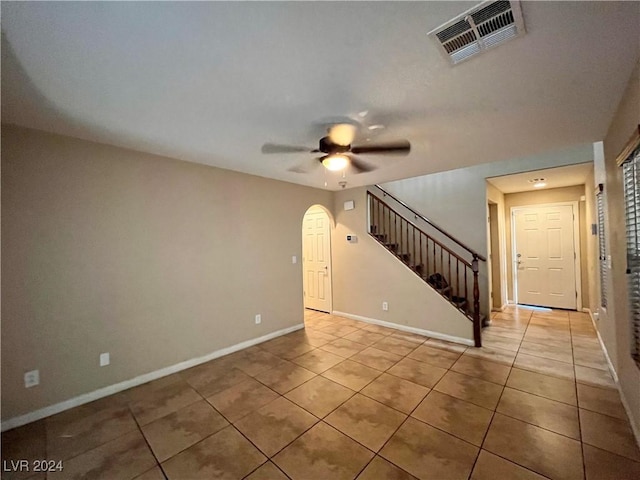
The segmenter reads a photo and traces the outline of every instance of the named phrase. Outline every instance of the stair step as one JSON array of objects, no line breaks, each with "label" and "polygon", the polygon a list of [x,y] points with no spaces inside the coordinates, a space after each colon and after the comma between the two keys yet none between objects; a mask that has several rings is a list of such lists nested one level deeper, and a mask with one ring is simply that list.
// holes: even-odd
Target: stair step
[{"label": "stair step", "polygon": [[411,255],[410,253],[401,253],[397,256],[402,260],[406,262],[410,261]]},{"label": "stair step", "polygon": [[382,243],[386,242],[387,238],[387,236],[386,234],[382,234],[374,233],[373,236],[378,240],[384,242]]},{"label": "stair step", "polygon": [[394,252],[397,252],[399,245],[396,243],[384,243],[384,246],[390,250]]}]

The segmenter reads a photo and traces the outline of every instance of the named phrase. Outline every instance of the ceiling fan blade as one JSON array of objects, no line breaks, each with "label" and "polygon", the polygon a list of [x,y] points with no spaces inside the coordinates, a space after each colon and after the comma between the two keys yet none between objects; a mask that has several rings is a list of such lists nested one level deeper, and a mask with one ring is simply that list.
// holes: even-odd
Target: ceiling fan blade
[{"label": "ceiling fan blade", "polygon": [[290,171],[296,173],[300,173],[302,174],[309,173],[320,165],[320,161],[322,157],[320,158],[314,158],[306,160],[306,161],[288,169]]},{"label": "ceiling fan blade", "polygon": [[307,147],[288,145],[276,144],[270,143],[266,143],[262,146],[261,150],[263,154],[289,153],[304,152],[309,152],[312,150]]},{"label": "ceiling fan blade", "polygon": [[376,169],[377,167],[367,163],[357,157],[353,156],[354,155],[349,155],[350,163],[353,169],[356,170],[356,173],[364,173],[372,171]]},{"label": "ceiling fan blade", "polygon": [[351,152],[358,154],[364,153],[369,154],[385,154],[406,155],[410,152],[411,148],[409,141],[405,140],[400,140],[393,142],[383,143],[368,145],[355,146],[351,148]]}]

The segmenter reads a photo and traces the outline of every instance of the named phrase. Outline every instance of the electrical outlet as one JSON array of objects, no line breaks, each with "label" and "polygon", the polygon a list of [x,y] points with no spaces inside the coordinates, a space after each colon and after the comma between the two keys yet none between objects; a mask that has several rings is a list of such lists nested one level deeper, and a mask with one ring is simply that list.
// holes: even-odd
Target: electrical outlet
[{"label": "electrical outlet", "polygon": [[293,255],[295,256],[292,256],[292,264],[297,264],[297,256]]},{"label": "electrical outlet", "polygon": [[389,302],[382,302],[382,310],[384,311],[388,311],[389,308],[388,303]]},{"label": "electrical outlet", "polygon": [[24,378],[25,388],[30,388],[39,385],[39,370],[34,370],[27,372],[24,374]]},{"label": "electrical outlet", "polygon": [[258,325],[256,324],[261,324],[261,314],[257,314],[256,316],[255,314],[255,324]]},{"label": "electrical outlet", "polygon": [[110,364],[110,355],[107,351],[106,353],[101,353],[99,359],[99,363],[101,367],[106,366]]}]

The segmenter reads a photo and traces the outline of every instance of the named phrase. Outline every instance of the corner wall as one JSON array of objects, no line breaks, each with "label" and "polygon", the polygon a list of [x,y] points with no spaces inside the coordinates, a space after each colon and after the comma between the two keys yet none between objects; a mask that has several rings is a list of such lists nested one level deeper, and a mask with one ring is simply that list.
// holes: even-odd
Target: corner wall
[{"label": "corner wall", "polygon": [[[291,258],[302,254],[302,221],[305,210],[314,203],[333,209],[331,192],[291,184],[18,127],[2,125],[2,420],[9,419],[62,401],[301,323],[303,319],[302,274],[301,262],[294,265]],[[39,369],[41,385],[25,390],[22,375],[31,369]],[[111,366],[99,368],[98,355],[110,351]],[[256,313],[262,313],[262,325],[253,323]]]},{"label": "corner wall", "polygon": [[596,162],[595,183],[604,177],[604,185],[606,202],[605,229],[607,241],[606,253],[611,258],[607,286],[608,307],[600,310],[598,330],[615,368],[619,383],[619,387],[637,437],[640,442],[640,368],[631,357],[631,324],[628,307],[626,268],[626,227],[623,196],[622,169],[616,165],[616,159],[640,123],[640,63],[638,63],[632,75],[604,140],[604,162]]}]

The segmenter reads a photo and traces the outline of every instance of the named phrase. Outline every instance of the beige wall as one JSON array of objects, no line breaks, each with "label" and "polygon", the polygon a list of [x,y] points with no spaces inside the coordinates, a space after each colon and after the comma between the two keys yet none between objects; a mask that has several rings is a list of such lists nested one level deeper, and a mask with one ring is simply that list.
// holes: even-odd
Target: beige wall
[{"label": "beige wall", "polygon": [[[332,238],[334,311],[342,312],[411,327],[438,332],[451,336],[470,340],[473,339],[472,323],[375,240],[367,232],[367,215],[366,188],[357,188],[344,191],[336,192],[334,209],[336,226]],[[353,200],[355,205],[353,210],[344,211],[344,201]],[[358,238],[357,243],[348,243],[345,236],[349,234],[355,234]],[[389,311],[383,311],[381,304],[386,301],[389,305]]]},{"label": "beige wall", "polygon": [[497,214],[497,218],[492,220],[493,229],[490,233],[488,241],[493,237],[493,242],[499,246],[498,251],[492,251],[492,256],[491,260],[492,268],[492,283],[496,288],[492,288],[493,298],[493,309],[500,309],[506,305],[508,297],[507,292],[507,276],[506,271],[507,265],[506,244],[505,221],[505,209],[504,194],[494,186],[488,182],[486,183],[487,193],[487,201],[496,205]]},{"label": "beige wall", "polygon": [[[6,419],[297,324],[303,321],[301,261],[292,265],[292,254],[301,258],[301,229],[304,212],[311,204],[321,204],[332,210],[332,194],[328,192],[36,131],[2,125],[2,420]],[[41,385],[25,390],[23,373],[39,368]],[[111,352],[111,366],[99,368],[98,359],[100,352]],[[256,313],[262,313],[262,325],[253,323]]]},{"label": "beige wall", "polygon": [[508,194],[504,196],[505,204],[506,245],[508,297],[511,302],[514,298],[513,283],[513,263],[511,210],[513,207],[568,202],[578,202],[580,246],[580,257],[582,302],[583,306],[589,305],[589,276],[587,260],[587,231],[591,227],[586,223],[585,211],[585,201],[581,201],[581,197],[585,196],[585,185],[576,186]]},{"label": "beige wall", "polygon": [[631,357],[631,327],[627,304],[628,300],[626,278],[626,231],[623,207],[622,169],[616,165],[616,158],[640,123],[640,62],[633,73],[604,140],[604,164],[596,163],[595,182],[604,177],[606,205],[605,230],[607,241],[607,254],[611,256],[610,273],[607,286],[608,300],[608,309],[600,309],[598,328],[618,376],[620,390],[632,416],[631,420],[636,432],[636,438],[640,439],[640,368]]},{"label": "beige wall", "polygon": [[588,285],[588,297],[586,302],[583,302],[583,307],[588,309],[592,313],[597,312],[599,301],[599,286],[598,265],[599,249],[597,231],[592,231],[592,225],[597,225],[596,188],[594,174],[592,171],[586,179],[585,188],[585,216],[586,230],[585,234],[586,250],[582,250],[582,255],[586,262],[586,268],[589,280]]}]

